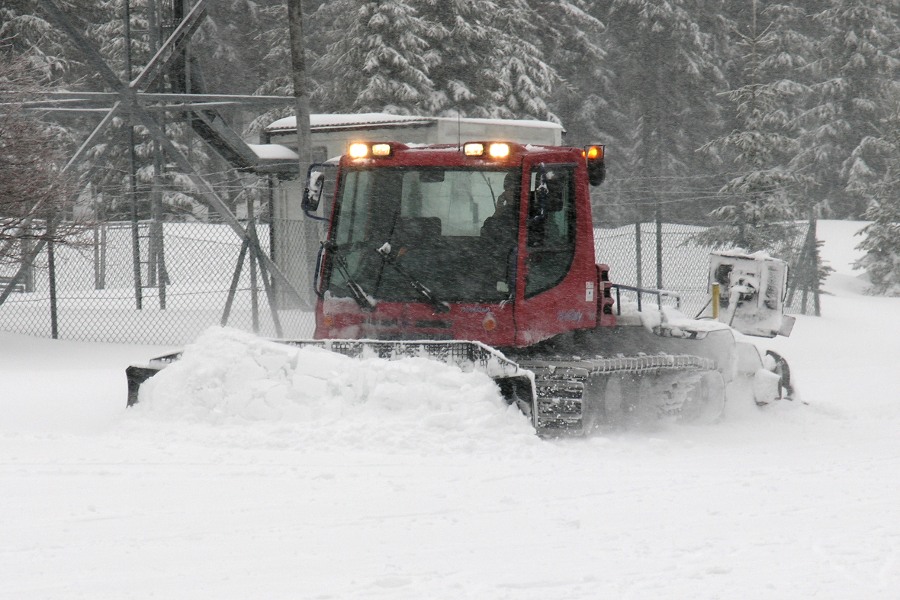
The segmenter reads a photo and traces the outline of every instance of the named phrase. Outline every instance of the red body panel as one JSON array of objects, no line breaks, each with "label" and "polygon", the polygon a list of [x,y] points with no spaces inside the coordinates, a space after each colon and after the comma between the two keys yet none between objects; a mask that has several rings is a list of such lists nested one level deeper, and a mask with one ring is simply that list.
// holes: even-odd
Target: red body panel
[{"label": "red body panel", "polygon": [[[466,157],[457,146],[434,146],[410,148],[397,144],[392,157],[372,159],[352,159],[346,156],[341,159],[338,181],[343,170],[363,166],[368,168],[405,166],[470,167],[503,165],[522,169],[521,195],[519,205],[515,290],[510,300],[491,304],[481,303],[450,302],[448,312],[437,312],[428,302],[392,302],[378,300],[372,310],[364,310],[351,298],[332,298],[327,292],[317,304],[315,337],[322,339],[451,339],[479,341],[495,347],[527,347],[567,331],[595,328],[598,324],[598,308],[604,300],[604,284],[594,256],[593,230],[586,163],[580,149],[568,148],[512,145],[513,151],[509,157],[501,160],[478,157]],[[574,167],[574,192],[575,235],[574,252],[568,272],[551,288],[528,297],[525,292],[529,255],[527,239],[528,195],[531,169],[543,164]],[[599,321],[603,325],[613,324],[610,313]]]},{"label": "red body panel", "polygon": [[576,162],[575,197],[575,254],[568,272],[561,282],[550,289],[530,297],[526,297],[524,281],[528,276],[528,263],[529,253],[525,236],[521,235],[527,216],[526,202],[521,202],[518,276],[515,309],[516,331],[515,347],[526,347],[568,331],[596,327],[598,299],[598,285],[589,192],[585,163],[577,149],[567,149],[572,156],[566,156],[564,152],[538,153],[527,157],[523,170],[524,174],[534,165],[542,163],[555,163]]},{"label": "red body panel", "polygon": [[515,326],[512,302],[503,306],[487,304],[451,303],[449,312],[435,313],[430,305],[423,304],[379,301],[373,311],[364,311],[351,300],[344,298],[334,299],[326,298],[319,301],[317,308],[315,338],[320,339],[455,339],[479,341],[495,347],[505,347],[515,345]]}]

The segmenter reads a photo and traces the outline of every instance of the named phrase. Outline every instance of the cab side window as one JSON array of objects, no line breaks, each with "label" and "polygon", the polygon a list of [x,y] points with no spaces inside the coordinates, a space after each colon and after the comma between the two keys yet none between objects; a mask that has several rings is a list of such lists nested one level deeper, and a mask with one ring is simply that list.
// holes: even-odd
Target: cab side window
[{"label": "cab side window", "polygon": [[528,220],[526,297],[533,296],[557,285],[568,272],[574,257],[575,245],[575,181],[573,165],[541,165],[532,171]]}]

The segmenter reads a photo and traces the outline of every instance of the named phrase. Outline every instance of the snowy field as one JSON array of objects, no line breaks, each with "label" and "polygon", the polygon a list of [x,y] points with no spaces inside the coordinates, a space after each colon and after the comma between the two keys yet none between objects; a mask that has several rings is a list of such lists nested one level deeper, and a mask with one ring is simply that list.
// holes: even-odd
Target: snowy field
[{"label": "snowy field", "polygon": [[789,359],[804,401],[766,408],[731,406],[718,424],[700,427],[666,425],[644,430],[608,432],[586,440],[540,441],[519,413],[506,408],[488,379],[418,359],[385,364],[350,361],[318,351],[290,352],[233,331],[210,330],[190,348],[184,362],[157,377],[136,409],[125,410],[125,367],[167,348],[55,341],[0,332],[0,599],[247,598],[361,599],[832,598],[900,599],[900,298],[869,298],[852,267],[859,223],[822,222],[823,256],[836,271],[829,279],[821,318],[799,316],[792,337],[769,342]]}]

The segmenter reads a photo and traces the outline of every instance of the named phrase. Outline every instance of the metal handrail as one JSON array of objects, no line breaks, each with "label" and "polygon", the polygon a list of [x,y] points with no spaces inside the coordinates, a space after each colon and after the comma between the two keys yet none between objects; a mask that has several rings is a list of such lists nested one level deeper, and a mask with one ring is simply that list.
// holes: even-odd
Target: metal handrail
[{"label": "metal handrail", "polygon": [[621,290],[625,290],[635,292],[637,296],[638,312],[642,311],[642,296],[645,294],[656,296],[658,305],[661,306],[663,298],[674,298],[676,303],[676,309],[681,309],[681,295],[677,292],[652,288],[645,288],[614,283],[611,287],[615,288],[616,298],[617,315],[621,315]]}]

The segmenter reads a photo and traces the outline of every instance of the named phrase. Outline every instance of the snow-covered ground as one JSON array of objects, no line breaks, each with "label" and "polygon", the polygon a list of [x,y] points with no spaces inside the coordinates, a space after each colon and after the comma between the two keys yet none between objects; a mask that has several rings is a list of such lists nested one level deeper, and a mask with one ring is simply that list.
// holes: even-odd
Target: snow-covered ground
[{"label": "snow-covered ground", "polygon": [[789,402],[763,410],[732,405],[721,422],[708,426],[669,426],[608,433],[584,440],[540,441],[517,412],[506,408],[487,379],[421,360],[381,363],[354,362],[318,351],[292,352],[234,331],[211,330],[192,347],[183,362],[158,376],[136,408],[125,410],[125,367],[167,349],[55,341],[0,332],[0,598],[418,598],[594,599],[599,598],[900,598],[900,298],[867,297],[852,267],[859,223],[820,222],[824,256],[835,269],[822,302],[824,317],[799,317],[792,336],[769,343],[788,358],[806,405]]}]

